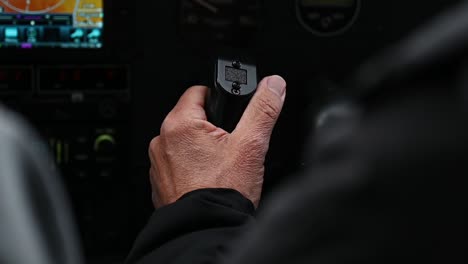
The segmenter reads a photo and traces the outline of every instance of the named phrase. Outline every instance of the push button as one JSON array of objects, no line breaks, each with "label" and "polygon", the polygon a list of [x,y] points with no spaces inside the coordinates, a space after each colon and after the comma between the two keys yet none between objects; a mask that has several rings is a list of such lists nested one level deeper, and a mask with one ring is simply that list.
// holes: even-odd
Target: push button
[{"label": "push button", "polygon": [[78,66],[74,67],[67,66],[48,67],[41,67],[39,71],[40,79],[39,87],[41,92],[66,92],[75,91],[95,93],[103,93],[115,91],[124,91],[128,90],[129,77],[128,68],[125,66],[90,66],[82,67]]},{"label": "push button", "polygon": [[32,91],[32,69],[27,67],[0,67],[0,93],[21,93],[29,91]]}]

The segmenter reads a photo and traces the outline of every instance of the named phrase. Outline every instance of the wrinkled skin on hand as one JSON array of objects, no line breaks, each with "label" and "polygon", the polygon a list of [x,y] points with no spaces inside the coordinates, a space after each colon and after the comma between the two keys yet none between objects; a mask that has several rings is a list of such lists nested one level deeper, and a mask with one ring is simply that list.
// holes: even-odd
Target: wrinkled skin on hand
[{"label": "wrinkled skin on hand", "polygon": [[196,190],[210,188],[223,188],[236,190],[252,201],[255,206],[259,204],[263,184],[265,156],[268,150],[271,134],[282,109],[286,94],[286,83],[280,76],[271,76],[262,80],[255,94],[235,130],[231,134],[208,122],[204,108],[207,87],[195,86],[188,89],[171,112],[167,116],[161,127],[160,134],[151,141],[149,149],[149,155],[151,162],[150,177],[153,194],[153,204],[157,208],[173,203],[185,194]]}]

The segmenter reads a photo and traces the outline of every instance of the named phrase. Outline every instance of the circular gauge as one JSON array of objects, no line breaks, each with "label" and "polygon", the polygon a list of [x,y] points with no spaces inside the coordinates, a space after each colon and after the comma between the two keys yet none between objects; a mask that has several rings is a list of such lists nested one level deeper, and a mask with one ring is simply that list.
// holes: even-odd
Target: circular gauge
[{"label": "circular gauge", "polygon": [[20,13],[33,14],[47,13],[55,9],[61,5],[66,1],[64,0],[0,0],[1,3],[12,10]]},{"label": "circular gauge", "polygon": [[296,0],[296,14],[299,21],[307,30],[318,36],[331,36],[343,33],[345,31],[351,27],[358,15],[360,10],[361,0]]}]

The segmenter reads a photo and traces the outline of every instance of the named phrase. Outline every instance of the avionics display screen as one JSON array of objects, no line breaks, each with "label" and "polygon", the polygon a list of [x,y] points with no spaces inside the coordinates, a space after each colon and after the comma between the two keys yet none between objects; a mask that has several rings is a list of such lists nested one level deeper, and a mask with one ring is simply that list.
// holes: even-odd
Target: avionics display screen
[{"label": "avionics display screen", "polygon": [[0,0],[0,48],[20,48],[24,49],[37,48],[91,48],[95,49],[103,47],[103,37],[104,17],[103,0]]}]

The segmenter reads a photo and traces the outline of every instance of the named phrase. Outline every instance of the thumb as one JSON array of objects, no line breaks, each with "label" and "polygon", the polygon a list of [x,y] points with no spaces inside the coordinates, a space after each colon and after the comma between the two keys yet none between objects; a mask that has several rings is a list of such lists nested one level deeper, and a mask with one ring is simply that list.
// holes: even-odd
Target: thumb
[{"label": "thumb", "polygon": [[276,75],[264,78],[260,83],[256,92],[246,109],[233,134],[242,138],[261,139],[269,141],[270,136],[280,114],[284,103],[286,94],[286,81],[281,77]]}]

